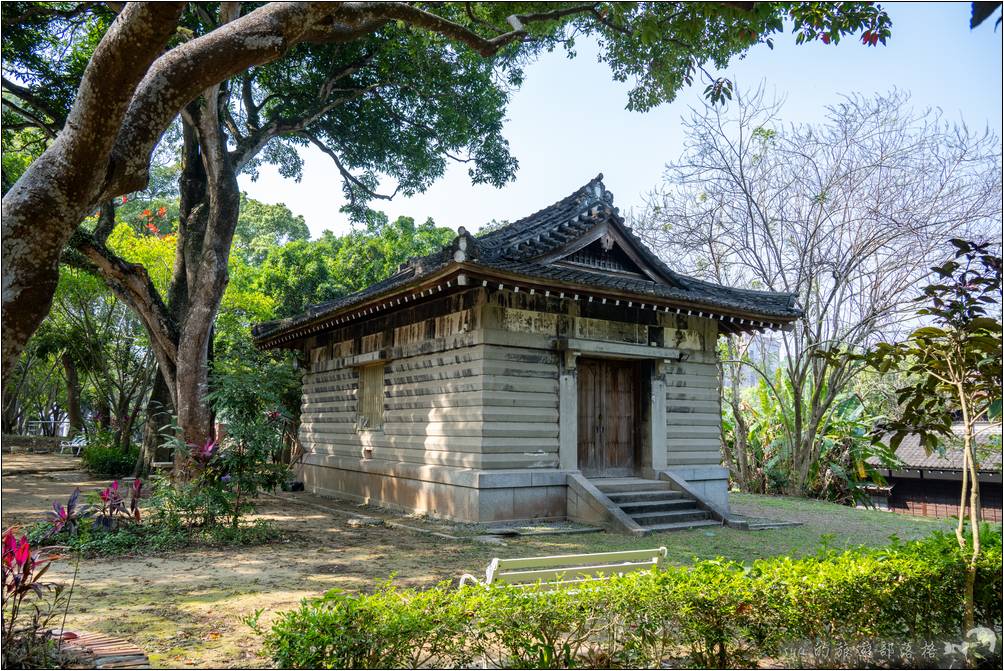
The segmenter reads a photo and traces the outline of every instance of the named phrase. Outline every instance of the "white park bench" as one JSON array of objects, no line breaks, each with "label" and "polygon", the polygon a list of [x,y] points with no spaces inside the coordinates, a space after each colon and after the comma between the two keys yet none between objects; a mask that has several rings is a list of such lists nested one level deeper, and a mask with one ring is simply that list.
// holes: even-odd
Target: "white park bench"
[{"label": "white park bench", "polygon": [[665,546],[654,549],[549,556],[530,558],[503,559],[495,558],[488,564],[484,580],[480,580],[473,575],[465,574],[461,577],[460,586],[470,583],[488,586],[499,583],[527,586],[539,585],[545,589],[552,589],[558,586],[585,582],[590,580],[603,579],[631,572],[656,569],[662,566],[667,554]]},{"label": "white park bench", "polygon": [[86,439],[84,434],[79,434],[71,440],[63,441],[60,442],[60,447],[59,454],[63,454],[68,448],[75,456],[79,456],[81,452],[86,445]]}]

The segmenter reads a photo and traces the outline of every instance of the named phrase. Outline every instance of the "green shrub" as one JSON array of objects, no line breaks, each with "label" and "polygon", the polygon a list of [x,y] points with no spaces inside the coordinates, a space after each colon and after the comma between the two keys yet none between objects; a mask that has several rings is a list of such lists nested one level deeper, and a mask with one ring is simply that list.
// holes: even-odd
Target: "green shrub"
[{"label": "green shrub", "polygon": [[[316,599],[305,600],[297,610],[284,613],[265,636],[265,650],[281,668],[416,668],[433,662],[437,666],[464,666],[470,658],[463,648],[469,620],[464,609],[465,601],[446,582],[431,589],[421,591],[403,590],[387,585],[372,595],[352,595],[336,589]],[[257,629],[257,617],[248,622]]]},{"label": "green shrub", "polygon": [[210,492],[217,492],[216,505],[224,509],[224,516],[231,525],[237,528],[243,516],[255,512],[254,499],[260,492],[274,490],[287,480],[290,472],[288,465],[282,462],[286,446],[282,439],[292,413],[283,405],[288,399],[285,394],[296,376],[289,367],[275,362],[254,352],[247,352],[245,356],[233,360],[221,359],[214,363],[211,391],[206,398],[228,428],[221,445],[213,451],[200,474],[200,486]]},{"label": "green shrub", "polygon": [[171,448],[180,466],[173,481],[163,479],[154,484],[154,504],[162,521],[169,526],[206,529],[228,525],[237,534],[247,516],[256,512],[255,500],[260,493],[277,489],[288,480],[291,470],[284,460],[287,448],[284,439],[289,427],[291,414],[284,405],[295,374],[256,352],[243,352],[240,357],[217,360],[213,367],[210,390],[205,399],[217,414],[217,418],[226,425],[226,432],[220,439],[209,438],[202,444],[185,443],[176,427],[166,433],[166,445]]},{"label": "green shrub", "polygon": [[137,462],[139,452],[138,447],[133,446],[123,449],[115,445],[113,433],[106,431],[100,431],[89,437],[81,455],[84,466],[91,473],[116,477],[128,475],[132,473]]},{"label": "green shrub", "polygon": [[[501,668],[660,667],[673,658],[692,666],[727,668],[754,666],[765,657],[781,658],[791,646],[808,643],[847,647],[881,641],[962,641],[962,613],[965,560],[953,535],[938,534],[919,541],[899,542],[877,549],[861,548],[839,552],[825,549],[813,557],[761,559],[748,566],[723,560],[696,562],[690,566],[627,575],[548,591],[503,585],[452,589],[445,583],[424,591],[400,590],[388,585],[367,596],[334,591],[302,603],[298,610],[281,613],[264,637],[265,650],[281,668],[457,667],[476,660]],[[986,529],[976,592],[978,622],[991,627],[1000,624],[1002,556],[1000,533]],[[835,661],[821,656],[815,664],[834,665]]]},{"label": "green shrub", "polygon": [[606,623],[602,606],[605,595],[603,591],[595,589],[545,591],[534,588],[524,588],[507,585],[501,585],[490,590],[478,589],[469,593],[467,609],[476,614],[477,631],[470,641],[475,653],[495,667],[556,669],[577,666],[577,660],[590,654],[590,644],[603,630]]},{"label": "green shrub", "polygon": [[196,547],[241,547],[261,545],[278,540],[282,536],[276,526],[266,520],[258,520],[235,528],[228,526],[217,526],[201,528],[168,525],[154,515],[141,524],[122,526],[109,530],[96,523],[93,518],[83,518],[72,532],[66,531],[53,534],[51,523],[37,523],[27,528],[27,536],[32,543],[54,544],[89,557],[112,557],[127,554],[147,554]]}]

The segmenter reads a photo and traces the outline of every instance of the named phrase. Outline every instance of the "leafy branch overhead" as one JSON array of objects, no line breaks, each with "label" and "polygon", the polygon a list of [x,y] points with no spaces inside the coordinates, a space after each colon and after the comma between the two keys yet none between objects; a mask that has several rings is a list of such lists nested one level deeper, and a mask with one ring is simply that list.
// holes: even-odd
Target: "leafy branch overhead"
[{"label": "leafy branch overhead", "polygon": [[84,218],[111,200],[146,187],[155,150],[180,116],[185,166],[179,245],[190,267],[174,269],[176,277],[193,277],[176,304],[197,305],[195,321],[162,311],[139,269],[127,269],[103,251],[100,237],[87,241],[89,258],[114,278],[159,343],[158,362],[168,378],[187,379],[172,369],[202,360],[201,349],[225,283],[225,267],[239,205],[235,176],[271,162],[287,177],[300,177],[302,148],[315,145],[336,164],[351,215],[362,220],[372,199],[421,192],[443,175],[449,161],[463,161],[473,182],[499,186],[511,180],[518,166],[501,131],[510,94],[523,80],[525,65],[543,51],[561,47],[573,54],[576,38],[596,38],[615,79],[633,82],[627,107],[642,111],[668,100],[700,74],[713,101],[728,100],[732,86],[711,72],[758,43],[768,44],[790,19],[800,42],[856,33],[887,38],[890,22],[882,8],[869,3],[424,3],[388,2],[221,4],[137,2],[124,4],[10,3],[3,5],[4,100],[5,148],[18,144],[23,152],[4,157],[4,247],[5,253],[4,362],[11,365],[50,306],[62,250]]},{"label": "leafy branch overhead", "polygon": [[898,399],[904,410],[902,418],[884,424],[881,431],[891,433],[890,444],[894,449],[908,434],[918,434],[926,450],[935,450],[942,440],[952,436],[952,426],[964,411],[966,422],[1001,420],[1002,328],[999,316],[999,299],[1001,291],[1001,258],[993,253],[989,245],[955,239],[951,241],[955,250],[954,257],[931,269],[936,280],[924,288],[920,301],[925,304],[916,313],[931,320],[931,324],[914,330],[906,340],[895,343],[881,343],[861,358],[882,373],[897,369],[916,374],[910,377],[911,382],[897,390]]},{"label": "leafy branch overhead", "polygon": [[[441,87],[412,87],[410,105],[389,104],[385,89],[398,89],[423,68],[433,68],[430,78],[442,78],[449,67],[467,69],[467,77],[486,76],[496,83],[494,111],[523,77],[522,66],[542,50],[563,46],[572,54],[577,37],[596,36],[616,80],[633,82],[627,107],[642,111],[674,98],[682,86],[692,84],[698,71],[707,82],[706,95],[716,102],[731,96],[731,82],[711,73],[758,43],[770,46],[789,18],[798,43],[816,40],[834,44],[848,34],[858,34],[870,46],[889,38],[891,22],[880,6],[864,3],[518,3],[519,13],[512,13],[514,3],[444,3],[428,9],[416,3],[270,3],[224,24],[198,4],[182,8],[165,54],[151,61],[150,75],[135,90],[113,153],[125,161],[105,190],[124,193],[141,188],[150,151],[179,108],[210,85],[234,77],[221,94],[236,103],[226,122],[238,145],[233,158],[241,166],[272,138],[301,133],[300,144],[319,134],[307,128],[342,106],[340,117],[360,111],[364,97],[371,105],[382,99],[390,121],[421,102],[421,94],[443,103],[442,93],[474,97],[463,111],[477,115],[477,86],[447,91]],[[68,116],[91,56],[117,15],[104,3],[6,3],[3,8],[5,134],[32,128],[54,138]],[[496,182],[511,176],[514,162],[471,174],[478,181]],[[291,175],[299,169],[288,153],[275,151],[272,157]],[[335,144],[338,158],[350,166],[357,153]],[[442,149],[453,152],[458,146],[447,139]],[[274,63],[278,66],[266,74],[256,69]],[[104,92],[117,99],[129,90]],[[489,150],[504,150],[495,137]],[[292,89],[277,89],[279,83],[292,84]],[[196,72],[185,63],[199,61]]]}]

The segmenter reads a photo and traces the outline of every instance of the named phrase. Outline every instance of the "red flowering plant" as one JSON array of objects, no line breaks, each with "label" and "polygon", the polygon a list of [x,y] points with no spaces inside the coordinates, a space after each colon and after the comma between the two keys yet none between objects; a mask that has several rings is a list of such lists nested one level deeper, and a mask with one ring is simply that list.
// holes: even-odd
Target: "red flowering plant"
[{"label": "red flowering plant", "polygon": [[203,468],[208,467],[213,460],[219,453],[219,442],[215,439],[208,439],[203,445],[189,444],[191,458],[196,463],[202,466]]},{"label": "red flowering plant", "polygon": [[166,219],[168,214],[168,209],[164,206],[160,206],[155,210],[151,208],[144,208],[138,216],[140,222],[153,236],[162,237],[161,228],[155,223],[156,219]]},{"label": "red flowering plant", "polygon": [[[54,643],[46,628],[52,619],[59,614],[60,599],[65,586],[42,581],[54,558],[48,554],[51,548],[33,549],[27,535],[18,536],[13,529],[8,529],[2,539],[2,616],[3,668],[37,668],[50,665],[54,652]],[[46,593],[53,595],[51,600],[45,600]]]},{"label": "red flowering plant", "polygon": [[65,531],[70,534],[76,532],[81,521],[90,514],[91,510],[87,505],[79,505],[80,489],[76,487],[65,505],[54,501],[48,515],[51,526],[48,531],[47,535],[57,534]]},{"label": "red flowering plant", "polygon": [[137,477],[129,487],[128,500],[121,492],[118,480],[113,481],[111,485],[98,492],[100,506],[94,523],[109,531],[116,529],[124,522],[139,522],[141,518],[139,503],[142,493],[142,480]]}]

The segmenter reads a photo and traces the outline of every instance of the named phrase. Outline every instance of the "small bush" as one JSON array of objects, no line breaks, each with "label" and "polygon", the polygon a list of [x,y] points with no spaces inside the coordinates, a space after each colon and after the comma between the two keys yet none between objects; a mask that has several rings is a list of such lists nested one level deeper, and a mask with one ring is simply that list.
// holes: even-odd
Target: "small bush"
[{"label": "small bush", "polygon": [[117,477],[128,475],[132,473],[137,462],[139,452],[138,447],[133,446],[123,449],[115,445],[113,434],[106,431],[102,431],[89,438],[81,456],[85,468],[92,473]]},{"label": "small bush", "polygon": [[7,529],[2,538],[2,587],[0,591],[0,610],[2,614],[2,668],[50,668],[58,665],[55,643],[48,630],[68,602],[68,596],[64,596],[64,585],[42,581],[52,562],[47,549],[40,549],[25,536],[17,537],[13,529]]},{"label": "small bush", "polygon": [[[57,501],[48,513],[49,521],[37,523],[28,529],[28,538],[33,543],[55,544],[74,552],[89,556],[114,556],[124,554],[162,551],[194,546],[224,547],[258,545],[276,540],[280,537],[277,527],[265,520],[257,520],[234,527],[215,524],[195,524],[185,515],[178,512],[176,491],[165,478],[153,478],[153,496],[148,495],[142,481],[137,479],[123,487],[116,480],[104,488],[82,494],[79,488],[75,489],[64,505]],[[141,509],[141,500],[146,502]]]},{"label": "small bush", "polygon": [[78,552],[87,557],[111,557],[132,554],[145,554],[177,550],[194,547],[243,547],[261,545],[279,540],[282,536],[276,527],[265,520],[256,520],[251,524],[243,525],[237,528],[225,527],[190,528],[169,526],[152,519],[141,525],[125,526],[109,531],[97,526],[92,519],[84,519],[74,533],[51,534],[51,524],[39,523],[28,528],[27,535],[32,542],[47,542],[57,544],[73,552]]},{"label": "small bush", "polygon": [[[451,589],[446,583],[425,591],[399,590],[389,585],[368,596],[333,591],[280,615],[264,638],[265,650],[281,668],[459,667],[478,660],[499,668],[660,667],[670,660],[698,667],[731,668],[754,666],[764,657],[783,658],[793,646],[821,643],[846,649],[881,641],[939,642],[937,653],[945,648],[943,641],[962,642],[964,558],[953,535],[937,534],[929,538],[877,549],[861,548],[839,552],[823,549],[815,557],[761,559],[750,565],[720,560],[627,575],[552,591],[506,586]],[[1002,596],[1001,534],[986,529],[977,582],[977,621],[986,626],[999,625]],[[813,665],[840,665],[832,659],[820,658]]]},{"label": "small bush", "polygon": [[[464,645],[469,622],[464,598],[458,598],[447,582],[425,591],[401,590],[389,585],[371,595],[352,595],[336,589],[316,599],[305,600],[297,610],[284,613],[265,636],[266,650],[280,668],[415,668],[433,663],[437,666],[464,666],[471,658]],[[258,630],[256,617],[247,622]]]}]

